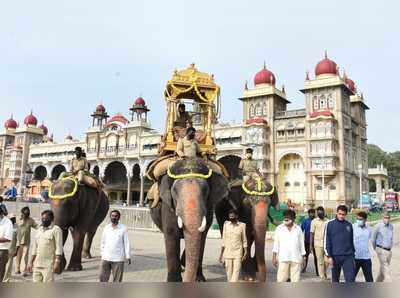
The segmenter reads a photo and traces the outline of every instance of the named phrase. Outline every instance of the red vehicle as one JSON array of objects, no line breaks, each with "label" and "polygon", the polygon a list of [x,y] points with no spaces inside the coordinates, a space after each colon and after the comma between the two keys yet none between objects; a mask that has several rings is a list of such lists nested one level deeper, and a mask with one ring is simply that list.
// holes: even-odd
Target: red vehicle
[{"label": "red vehicle", "polygon": [[389,211],[398,211],[399,209],[399,197],[397,193],[392,191],[387,191],[389,192],[385,192],[384,208]]}]

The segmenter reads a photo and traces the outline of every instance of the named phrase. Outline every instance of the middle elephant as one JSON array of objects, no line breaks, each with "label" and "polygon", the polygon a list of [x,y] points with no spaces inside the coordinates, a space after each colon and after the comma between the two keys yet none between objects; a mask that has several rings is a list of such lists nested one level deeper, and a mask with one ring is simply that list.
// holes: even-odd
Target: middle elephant
[{"label": "middle elephant", "polygon": [[228,195],[228,181],[223,175],[211,170],[201,159],[191,160],[182,159],[175,161],[164,175],[160,176],[158,180],[159,188],[160,200],[157,205],[151,208],[151,216],[154,222],[164,235],[167,261],[168,276],[167,281],[177,282],[182,281],[181,272],[180,249],[180,239],[184,237],[185,245],[185,270],[183,278],[183,282],[193,282],[197,280],[204,280],[202,269],[202,263],[207,233],[212,223],[214,206],[220,201]]}]

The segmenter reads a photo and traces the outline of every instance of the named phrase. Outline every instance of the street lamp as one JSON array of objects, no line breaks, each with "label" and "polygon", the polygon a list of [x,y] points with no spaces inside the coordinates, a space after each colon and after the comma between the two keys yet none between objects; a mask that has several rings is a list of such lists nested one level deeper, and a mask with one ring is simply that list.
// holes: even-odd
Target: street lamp
[{"label": "street lamp", "polygon": [[362,195],[362,171],[363,167],[362,164],[360,164],[358,165],[359,175],[359,180],[360,196],[360,206],[361,210],[363,208]]},{"label": "street lamp", "polygon": [[325,208],[325,156],[323,152],[321,156],[320,155],[321,161],[317,163],[320,167],[321,165],[322,179],[322,190],[321,188],[322,194],[322,207]]}]

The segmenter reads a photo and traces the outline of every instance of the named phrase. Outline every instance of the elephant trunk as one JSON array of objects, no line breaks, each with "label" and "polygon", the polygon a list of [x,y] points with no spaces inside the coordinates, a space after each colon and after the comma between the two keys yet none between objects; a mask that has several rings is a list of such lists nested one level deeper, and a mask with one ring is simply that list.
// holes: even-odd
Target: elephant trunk
[{"label": "elephant trunk", "polygon": [[183,278],[183,282],[192,282],[196,281],[197,273],[199,264],[201,247],[202,235],[206,228],[206,214],[205,199],[206,197],[204,185],[196,179],[189,179],[176,185],[176,188],[179,199],[177,201],[177,206],[178,226],[183,230],[185,245],[185,272]]},{"label": "elephant trunk", "polygon": [[255,254],[258,272],[258,280],[262,282],[266,282],[266,274],[265,251],[265,241],[267,225],[268,221],[267,222],[268,210],[268,204],[263,201],[259,201],[253,208],[253,220],[254,230],[255,250]]}]

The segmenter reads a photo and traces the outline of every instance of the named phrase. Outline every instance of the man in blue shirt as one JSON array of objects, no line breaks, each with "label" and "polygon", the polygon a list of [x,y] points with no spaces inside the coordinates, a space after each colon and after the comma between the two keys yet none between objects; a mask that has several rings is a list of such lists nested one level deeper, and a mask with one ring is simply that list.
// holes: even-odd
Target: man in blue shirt
[{"label": "man in blue shirt", "polygon": [[357,220],[353,227],[354,238],[355,256],[355,278],[361,268],[363,272],[364,276],[366,282],[373,282],[372,267],[371,254],[369,248],[369,242],[372,236],[372,232],[370,227],[366,224],[367,218],[367,213],[362,211],[357,214]]},{"label": "man in blue shirt", "polygon": [[353,228],[351,223],[345,220],[348,210],[348,208],[344,205],[339,205],[337,208],[336,218],[328,222],[327,224],[325,236],[325,253],[328,259],[328,262],[332,268],[332,282],[339,282],[341,271],[343,269],[345,280],[347,282],[355,282],[355,271],[354,256],[355,252],[353,236]]},{"label": "man in blue shirt", "polygon": [[305,259],[304,266],[301,273],[305,273],[308,263],[309,254],[312,253],[314,257],[314,264],[317,277],[318,275],[319,277],[318,270],[318,266],[316,257],[315,250],[311,251],[310,244],[311,235],[310,233],[312,220],[315,218],[315,209],[312,208],[308,210],[308,218],[303,220],[301,224],[301,228],[304,234],[304,238],[306,254]]},{"label": "man in blue shirt", "polygon": [[393,226],[390,222],[390,214],[386,212],[383,216],[383,222],[377,224],[372,237],[372,245],[377,254],[379,260],[380,266],[379,274],[375,281],[379,282],[386,281],[391,281],[390,265],[392,254],[391,250],[393,245]]}]

